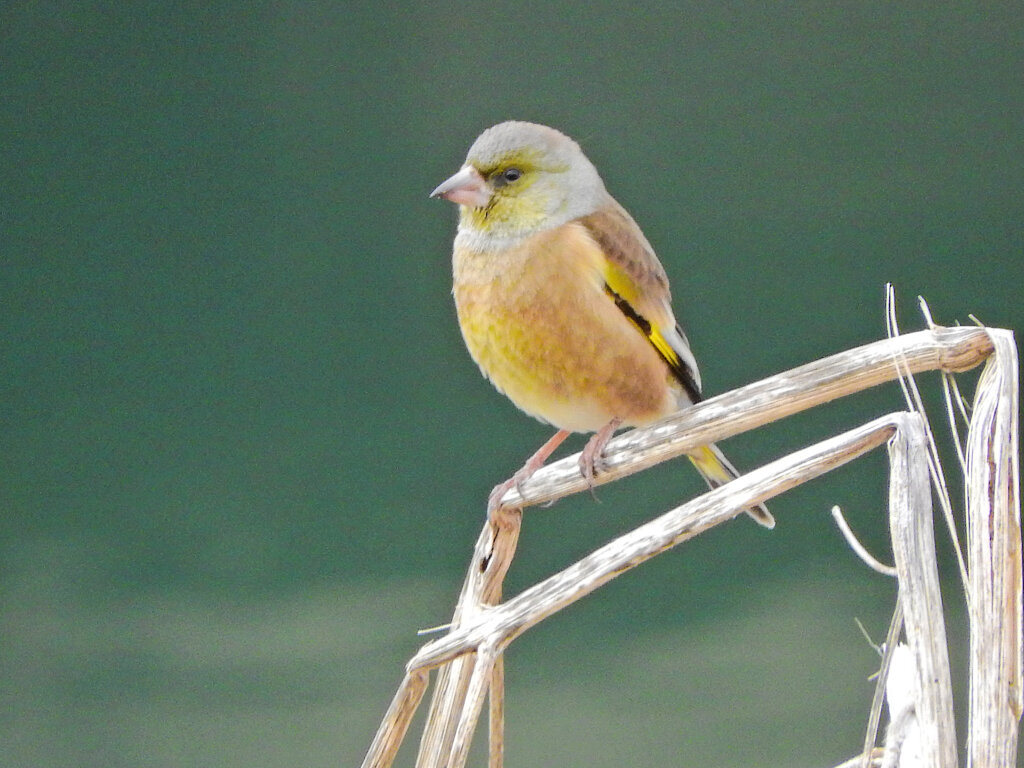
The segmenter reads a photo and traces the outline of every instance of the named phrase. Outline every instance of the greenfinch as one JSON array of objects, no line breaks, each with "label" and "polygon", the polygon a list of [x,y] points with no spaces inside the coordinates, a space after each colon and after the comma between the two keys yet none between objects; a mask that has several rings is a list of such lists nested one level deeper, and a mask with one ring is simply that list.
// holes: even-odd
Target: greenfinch
[{"label": "greenfinch", "polygon": [[[486,129],[471,146],[462,168],[432,191],[431,196],[459,204],[459,222],[453,250],[453,291],[459,324],[467,348],[485,376],[522,411],[559,429],[514,475],[491,492],[488,511],[494,511],[507,490],[531,476],[571,432],[594,432],[580,456],[581,474],[592,484],[605,446],[617,428],[648,425],[701,400],[701,382],[696,360],[672,311],[668,278],[651,245],[628,212],[607,192],[600,175],[575,141],[551,127],[511,120]],[[688,457],[712,489],[736,477],[737,471],[714,444],[695,449]],[[746,511],[760,524],[772,528],[775,520],[762,504]]]}]

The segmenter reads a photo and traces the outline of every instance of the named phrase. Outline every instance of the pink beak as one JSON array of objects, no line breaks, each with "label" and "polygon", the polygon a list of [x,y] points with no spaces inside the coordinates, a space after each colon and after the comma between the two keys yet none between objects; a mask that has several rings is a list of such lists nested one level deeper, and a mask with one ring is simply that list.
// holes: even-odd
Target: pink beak
[{"label": "pink beak", "polygon": [[431,192],[430,197],[435,198],[442,198],[461,205],[476,208],[485,207],[491,200],[491,191],[482,175],[474,167],[466,165]]}]

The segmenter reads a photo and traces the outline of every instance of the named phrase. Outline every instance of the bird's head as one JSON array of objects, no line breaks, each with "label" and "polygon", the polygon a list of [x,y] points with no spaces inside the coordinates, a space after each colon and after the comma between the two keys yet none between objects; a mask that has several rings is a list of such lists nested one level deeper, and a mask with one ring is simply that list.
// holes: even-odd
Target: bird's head
[{"label": "bird's head", "polygon": [[460,226],[481,235],[492,235],[497,238],[519,238],[552,228],[597,210],[608,196],[597,171],[573,140],[554,129],[533,123],[510,121],[486,129],[474,142],[461,169],[434,190],[430,195],[460,204]]}]

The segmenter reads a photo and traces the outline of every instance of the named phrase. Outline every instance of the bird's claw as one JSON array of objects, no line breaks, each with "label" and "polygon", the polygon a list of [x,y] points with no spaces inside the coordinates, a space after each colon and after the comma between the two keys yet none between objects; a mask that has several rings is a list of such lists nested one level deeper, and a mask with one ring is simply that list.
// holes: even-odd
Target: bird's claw
[{"label": "bird's claw", "polygon": [[607,466],[603,453],[606,446],[614,432],[622,422],[619,418],[613,419],[600,430],[591,437],[580,454],[579,465],[581,474],[593,493],[596,475],[605,471]]},{"label": "bird's claw", "polygon": [[502,499],[509,490],[514,487],[522,498],[525,496],[523,485],[535,471],[528,467],[524,467],[515,473],[512,477],[496,486],[492,490],[488,498],[487,513],[489,519],[493,519],[494,513],[500,509]]},{"label": "bird's claw", "polygon": [[601,473],[605,472],[607,468],[607,464],[602,454],[592,455],[585,449],[581,454],[579,461],[579,468],[582,476],[592,491],[596,483],[596,476]]},{"label": "bird's claw", "polygon": [[492,521],[495,514],[500,507],[502,499],[509,489],[516,485],[516,479],[515,476],[495,486],[489,494],[487,506],[487,518]]}]

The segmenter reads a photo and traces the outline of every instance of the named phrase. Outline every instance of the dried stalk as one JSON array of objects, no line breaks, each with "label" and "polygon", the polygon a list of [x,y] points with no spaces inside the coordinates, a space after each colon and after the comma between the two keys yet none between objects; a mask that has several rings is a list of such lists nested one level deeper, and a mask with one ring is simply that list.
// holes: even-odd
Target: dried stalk
[{"label": "dried stalk", "polygon": [[869,568],[882,575],[896,577],[897,573],[895,567],[886,565],[877,560],[858,540],[842,514],[841,509],[835,505],[832,510],[832,517],[848,545],[854,552]]},{"label": "dried stalk", "polygon": [[968,766],[1014,766],[1017,750],[1018,724],[1022,711],[1022,668],[1021,539],[1019,493],[1018,383],[1016,349],[1010,331],[989,330],[996,352],[990,359],[979,380],[967,440],[967,515],[968,563],[970,579],[970,653]]},{"label": "dried stalk", "polygon": [[385,768],[391,765],[396,755],[427,686],[428,678],[428,670],[416,670],[407,672],[390,705],[363,762],[363,768]]},{"label": "dried stalk", "polygon": [[[472,735],[472,730],[465,734],[465,723],[471,722],[474,726],[487,686],[482,683],[494,674],[502,681],[501,668],[495,665],[501,654],[495,650],[491,653],[481,652],[458,660],[440,672],[421,743],[417,765],[451,765],[443,756],[461,754],[464,761]],[[521,525],[521,511],[511,510],[497,514],[484,527],[478,540],[450,630],[454,631],[476,619],[500,600],[503,580],[514,556]],[[492,699],[496,704],[491,714],[501,714],[503,687],[492,691]],[[491,763],[494,767],[502,762],[501,752],[492,750]],[[417,672],[411,662],[407,667],[407,676]],[[494,729],[500,733],[503,729],[499,722],[494,722]]]},{"label": "dried stalk", "polygon": [[409,670],[431,668],[460,656],[496,638],[501,648],[542,620],[592,592],[612,579],[666,550],[736,516],[753,504],[763,501],[838,467],[885,443],[897,429],[899,413],[881,418],[751,471],[730,483],[676,508],[623,535],[577,562],[504,603],[478,615],[477,619],[424,646],[409,662]]},{"label": "dried stalk", "polygon": [[[512,525],[486,526],[479,540],[449,635],[426,645],[408,664],[406,677],[362,765],[383,768],[391,764],[423,689],[420,683],[427,669],[444,663],[434,694],[417,766],[462,766],[489,681],[501,681],[499,661],[506,645],[535,623],[661,551],[736,515],[739,511],[827,471],[887,439],[897,426],[889,416],[748,474],[627,534],[571,567],[500,606],[493,606],[500,597],[501,582],[514,553],[519,518],[514,511]],[[607,470],[598,477],[599,485],[682,454],[706,442],[717,441],[808,408],[895,378],[899,372],[931,370],[962,371],[977,365],[994,351],[988,330],[977,328],[934,329],[865,345],[766,379],[707,401],[649,428],[632,431],[611,441],[605,453]],[[544,467],[520,489],[511,489],[503,500],[505,507],[519,507],[551,501],[587,487],[580,477],[574,456]],[[502,693],[497,685],[492,692],[492,767],[500,766]]]},{"label": "dried stalk", "polygon": [[[603,454],[606,470],[596,478],[597,484],[608,483],[681,455],[704,443],[716,442],[835,399],[896,379],[900,372],[916,373],[928,370],[963,372],[980,364],[994,351],[987,329],[958,327],[927,330],[878,341],[818,360],[703,401],[652,426],[631,431],[612,439]],[[510,489],[502,500],[505,507],[514,508],[543,504],[588,489],[578,470],[578,456],[571,456],[545,466],[518,489]]]},{"label": "dried stalk", "polygon": [[882,648],[882,659],[876,682],[876,689],[873,696],[861,759],[863,768],[867,768],[870,756],[874,751],[881,716],[882,704],[885,698],[886,686],[895,651],[904,625],[904,617],[902,603],[897,595],[896,603],[887,632],[886,639]]},{"label": "dried stalk", "polygon": [[925,751],[925,764],[939,768],[955,768],[957,761],[952,692],[937,565],[935,554],[929,472],[929,443],[921,414],[899,414],[899,428],[889,444],[891,470],[890,493],[890,526],[899,584],[899,601],[903,608],[906,637],[916,666],[915,709]]},{"label": "dried stalk", "polygon": [[504,760],[504,656],[500,652],[495,660],[489,692],[490,707],[489,714],[489,768],[503,768]]},{"label": "dried stalk", "polygon": [[[960,572],[962,585],[969,597],[969,582],[962,548],[953,514],[952,505],[940,460],[936,443],[924,410],[923,402],[912,371],[906,370],[903,359],[896,358],[901,371],[899,382],[910,411],[922,415],[929,462],[929,473],[942,509],[943,515],[953,546]],[[886,309],[887,329],[890,336],[897,336],[899,332],[896,316],[895,293],[892,283],[886,285]],[[927,309],[927,304],[921,301],[926,317],[930,318],[930,313]]]}]

